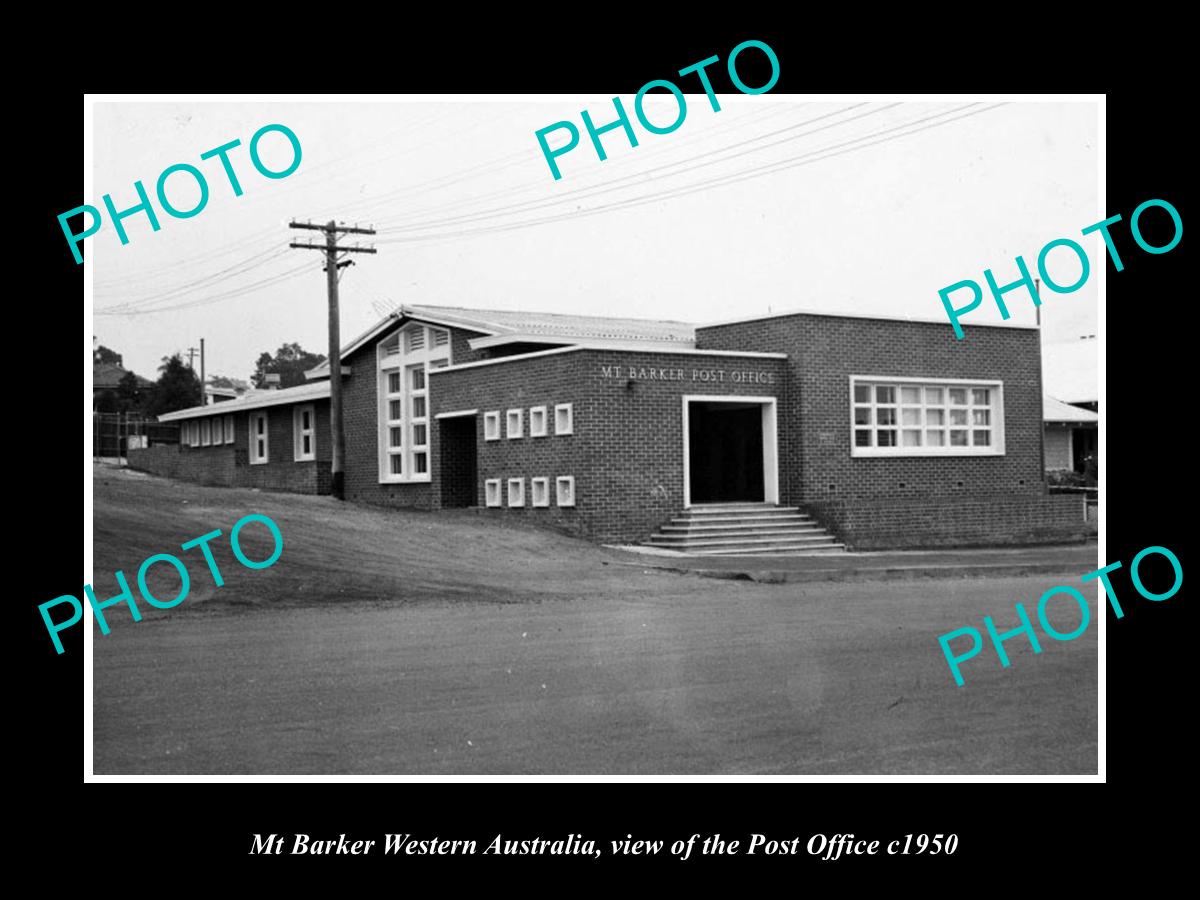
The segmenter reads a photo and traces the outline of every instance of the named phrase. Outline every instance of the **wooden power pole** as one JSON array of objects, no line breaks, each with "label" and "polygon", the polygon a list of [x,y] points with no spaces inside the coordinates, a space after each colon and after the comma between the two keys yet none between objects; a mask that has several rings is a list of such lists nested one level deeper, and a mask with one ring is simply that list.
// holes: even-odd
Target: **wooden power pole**
[{"label": "wooden power pole", "polygon": [[208,401],[208,396],[206,387],[205,360],[205,339],[200,337],[200,347],[199,351],[200,359],[200,379],[202,391],[201,406],[207,405]]},{"label": "wooden power pole", "polygon": [[325,244],[290,242],[290,248],[322,250],[326,256],[325,270],[327,275],[329,351],[332,447],[332,494],[338,500],[344,499],[344,435],[340,357],[340,332],[338,288],[338,269],[351,264],[349,260],[339,261],[338,254],[363,253],[376,253],[375,248],[349,247],[338,247],[338,234],[356,234],[375,235],[374,229],[341,225],[332,220],[324,225],[291,221],[288,227],[324,231]]}]

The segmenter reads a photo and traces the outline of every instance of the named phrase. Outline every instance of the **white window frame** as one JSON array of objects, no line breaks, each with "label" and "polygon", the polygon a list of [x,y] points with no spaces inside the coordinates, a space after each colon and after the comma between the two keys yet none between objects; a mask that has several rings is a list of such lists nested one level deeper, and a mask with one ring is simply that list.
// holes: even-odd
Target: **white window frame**
[{"label": "white window frame", "polygon": [[[249,413],[249,460],[251,465],[267,464],[270,460],[269,439],[269,419],[268,410],[264,409]],[[263,431],[262,435],[263,451],[261,458],[257,453],[257,439],[258,435],[257,424],[261,418],[263,425]]]},{"label": "white window frame", "polygon": [[548,435],[548,419],[546,406],[538,406],[529,408],[529,423],[530,437],[544,437]]},{"label": "white window frame", "polygon": [[[573,403],[555,404],[554,413],[555,435],[568,435],[573,434]],[[563,413],[565,416],[565,427],[560,427]]]},{"label": "white window frame", "polygon": [[194,419],[186,423],[187,429],[186,440],[188,447],[195,447],[199,446],[199,424],[198,420]]},{"label": "white window frame", "polygon": [[200,421],[200,446],[211,446],[212,442],[211,427],[212,423],[211,419],[206,417]]},{"label": "white window frame", "polygon": [[[507,439],[519,439],[523,437],[524,412],[523,409],[508,409],[506,412],[505,425],[505,435]],[[517,426],[514,429],[514,418]]]},{"label": "white window frame", "polygon": [[235,441],[235,428],[233,415],[225,415],[223,418],[223,430],[224,444],[233,444]]},{"label": "white window frame", "polygon": [[[572,507],[576,506],[576,501],[575,480],[574,476],[557,476],[555,480],[555,492],[556,506],[563,508]],[[568,495],[564,503],[564,486],[567,488]]]},{"label": "white window frame", "polygon": [[[410,322],[377,345],[378,427],[378,483],[429,483],[431,479],[432,458],[431,443],[433,418],[429,372],[452,364],[451,353],[452,340],[448,330],[435,328],[420,322]],[[388,375],[397,372],[400,378],[399,393],[389,391]],[[390,400],[400,400],[401,418],[390,419]],[[420,348],[409,350],[411,333],[422,329]],[[390,443],[392,427],[401,429],[401,446],[393,447]],[[402,473],[393,475],[391,458],[400,456]],[[413,371],[422,370],[423,386],[418,388],[413,385]],[[436,342],[434,335],[438,331],[445,331],[447,336],[440,346],[434,346]],[[425,442],[417,445],[415,438],[420,427],[425,431]],[[424,407],[421,415],[414,415],[419,399]],[[419,459],[423,462],[425,471],[417,472]]]},{"label": "white window frame", "polygon": [[549,507],[550,503],[549,482],[549,477],[533,477],[531,480],[531,506],[537,508]]},{"label": "white window frame", "polygon": [[[1005,455],[1005,442],[1003,381],[987,379],[943,378],[925,378],[867,375],[850,375],[849,380],[849,395],[850,449],[852,457],[981,457]],[[895,404],[880,404],[877,399],[876,386],[894,386],[896,393]],[[901,393],[904,387],[922,387],[921,403],[917,404],[904,404]],[[967,390],[967,405],[960,407],[950,405],[949,392],[953,387]],[[895,423],[881,427],[877,421],[879,407],[895,410]],[[879,430],[895,431],[896,446],[876,446]],[[951,426],[951,411],[962,408],[968,412],[966,425]],[[903,446],[904,431],[920,431],[921,446]],[[972,390],[981,388],[990,390],[989,403],[985,406],[975,404]],[[869,402],[855,402],[855,388],[861,384],[870,384]],[[966,430],[968,442],[966,446],[950,444],[952,430]],[[942,390],[942,404],[930,404],[924,390],[926,387]],[[946,442],[942,445],[929,446],[925,443],[931,430],[941,431]],[[919,410],[919,423],[906,425],[903,420],[905,407],[910,410]],[[928,420],[930,410],[943,410],[942,424],[931,427]],[[869,409],[870,423],[856,424],[856,408]],[[988,425],[974,424],[975,411],[989,411]],[[975,445],[975,431],[988,431],[989,445]],[[867,432],[872,446],[857,446],[857,431]]]},{"label": "white window frame", "polygon": [[508,507],[524,507],[525,503],[524,477],[518,477],[507,479],[507,503]]},{"label": "white window frame", "polygon": [[484,417],[484,437],[486,441],[496,441],[501,439],[501,415],[499,410],[485,412]]},{"label": "white window frame", "polygon": [[[293,413],[293,458],[295,462],[306,461],[312,461],[316,459],[316,443],[315,410],[313,403],[294,406]],[[310,450],[307,454],[302,451],[303,439],[306,435],[309,439]],[[309,429],[303,429],[302,425],[303,415],[306,411],[309,416]]]},{"label": "white window frame", "polygon": [[502,503],[501,488],[501,479],[485,479],[485,506],[493,508],[501,507]]}]

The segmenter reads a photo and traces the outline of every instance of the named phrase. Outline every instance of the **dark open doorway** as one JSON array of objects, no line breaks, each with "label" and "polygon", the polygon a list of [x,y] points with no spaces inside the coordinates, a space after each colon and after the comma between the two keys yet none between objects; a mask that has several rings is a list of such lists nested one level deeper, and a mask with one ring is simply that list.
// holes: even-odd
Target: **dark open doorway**
[{"label": "dark open doorway", "polygon": [[477,492],[476,447],[476,418],[472,416],[462,416],[438,420],[440,447],[441,500],[443,508],[469,507],[478,505]]},{"label": "dark open doorway", "polygon": [[764,459],[763,406],[757,403],[690,401],[688,406],[689,442],[690,500],[691,504],[731,502],[762,502],[764,498]]}]

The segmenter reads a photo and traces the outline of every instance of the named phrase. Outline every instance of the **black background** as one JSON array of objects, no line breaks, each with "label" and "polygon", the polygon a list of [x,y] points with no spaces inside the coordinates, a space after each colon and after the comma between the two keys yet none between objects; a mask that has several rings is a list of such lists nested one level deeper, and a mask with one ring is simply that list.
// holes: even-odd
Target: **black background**
[{"label": "black background", "polygon": [[[400,876],[385,889],[418,890],[428,875],[452,890],[465,880],[521,872],[521,880],[484,883],[502,890],[571,890],[616,869],[635,878],[649,871],[706,884],[720,870],[752,876],[779,873],[764,889],[798,890],[831,873],[840,885],[869,870],[886,879],[921,873],[931,890],[977,890],[996,881],[1030,889],[1114,863],[1145,840],[1147,853],[1170,856],[1178,834],[1171,803],[1187,775],[1191,709],[1186,588],[1162,604],[1139,599],[1127,578],[1131,557],[1149,544],[1170,547],[1189,571],[1182,512],[1193,469],[1190,437],[1197,389],[1184,370],[1195,291],[1188,276],[1189,236],[1165,256],[1142,253],[1127,232],[1129,213],[1146,198],[1168,199],[1191,229],[1183,165],[1196,154],[1186,135],[1186,109],[1171,93],[1178,56],[1122,33],[1119,64],[1096,43],[1062,38],[1054,23],[1005,20],[1003,42],[979,30],[958,40],[904,37],[889,24],[694,27],[655,35],[633,26],[603,36],[564,22],[560,9],[531,24],[545,35],[513,41],[514,22],[496,31],[472,21],[477,38],[407,24],[368,39],[373,13],[353,14],[327,29],[315,18],[201,34],[195,63],[178,56],[90,59],[86,84],[60,68],[23,99],[19,120],[23,157],[9,175],[26,195],[10,238],[10,259],[20,268],[19,293],[10,299],[9,370],[22,415],[10,420],[10,506],[20,523],[8,570],[18,577],[8,603],[23,624],[26,655],[11,685],[22,711],[8,742],[19,754],[14,773],[29,793],[19,817],[22,842],[63,863],[83,853],[81,871],[103,879],[133,867],[157,886],[285,885],[349,887],[356,876]],[[753,37],[772,45],[783,71],[774,92],[1107,92],[1107,212],[1126,218],[1113,231],[1126,268],[1117,274],[1108,262],[1106,444],[1107,560],[1126,563],[1113,577],[1127,615],[1107,618],[1107,788],[1038,783],[985,784],[209,784],[197,787],[167,783],[83,785],[82,628],[63,633],[66,654],[56,657],[35,607],[48,598],[81,590],[72,510],[80,497],[79,398],[79,333],[66,327],[82,307],[82,268],[75,265],[54,217],[82,202],[80,144],[83,87],[91,91],[224,92],[343,91],[633,94],[641,85]],[[581,835],[601,843],[627,835],[670,841],[699,832],[746,840],[752,831],[779,838],[848,832],[885,841],[913,833],[958,833],[961,846],[953,857],[857,858],[827,864],[806,857],[617,858],[372,857],[368,858],[248,857],[251,834],[380,837],[388,831],[474,840]],[[738,60],[745,82],[761,84],[750,53]],[[710,70],[717,93],[732,92],[720,65]],[[1151,243],[1165,242],[1150,222],[1144,228]],[[1150,566],[1144,580],[1161,590]],[[137,40],[113,34],[114,46]],[[335,40],[314,40],[344,27]]]}]

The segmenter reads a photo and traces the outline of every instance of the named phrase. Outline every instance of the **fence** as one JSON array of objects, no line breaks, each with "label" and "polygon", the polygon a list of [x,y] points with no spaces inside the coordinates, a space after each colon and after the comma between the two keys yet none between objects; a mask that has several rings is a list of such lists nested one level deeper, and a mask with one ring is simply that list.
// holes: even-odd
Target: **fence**
[{"label": "fence", "polygon": [[127,456],[127,450],[132,447],[146,447],[159,444],[178,444],[180,427],[175,423],[162,423],[134,414],[93,412],[93,457],[116,458],[120,459]]}]

